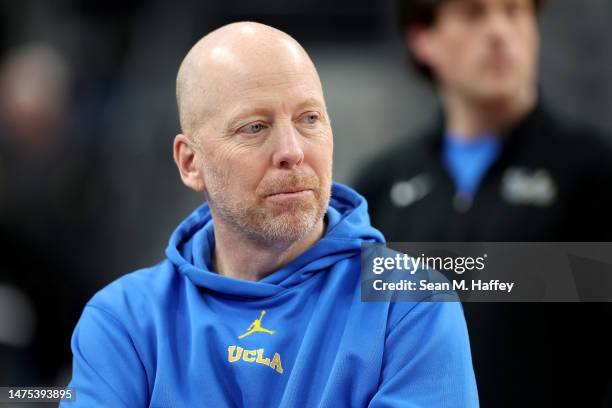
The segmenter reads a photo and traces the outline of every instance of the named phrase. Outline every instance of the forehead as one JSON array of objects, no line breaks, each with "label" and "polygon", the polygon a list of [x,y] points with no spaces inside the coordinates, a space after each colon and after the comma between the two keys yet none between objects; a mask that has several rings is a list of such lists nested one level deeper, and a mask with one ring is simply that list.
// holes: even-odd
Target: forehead
[{"label": "forehead", "polygon": [[249,69],[241,69],[232,73],[226,80],[218,83],[216,89],[219,111],[225,115],[235,115],[249,109],[265,109],[270,110],[280,108],[288,110],[294,109],[304,105],[324,105],[323,93],[319,79],[313,67],[309,66],[280,66],[283,64],[266,64],[266,66]]},{"label": "forehead", "polygon": [[480,7],[487,7],[502,6],[510,4],[529,5],[533,5],[535,1],[533,0],[448,0],[443,2],[441,8],[452,9],[458,8],[479,6]]},{"label": "forehead", "polygon": [[323,104],[323,94],[317,72],[305,51],[293,39],[282,37],[268,38],[264,36],[240,36],[228,38],[215,39],[214,44],[210,45],[205,41],[194,53],[187,68],[194,68],[186,71],[185,78],[194,78],[188,84],[185,94],[189,95],[189,109],[184,110],[192,113],[193,121],[206,123],[224,116],[242,105],[257,106],[278,104],[290,105],[304,99],[317,99]]}]

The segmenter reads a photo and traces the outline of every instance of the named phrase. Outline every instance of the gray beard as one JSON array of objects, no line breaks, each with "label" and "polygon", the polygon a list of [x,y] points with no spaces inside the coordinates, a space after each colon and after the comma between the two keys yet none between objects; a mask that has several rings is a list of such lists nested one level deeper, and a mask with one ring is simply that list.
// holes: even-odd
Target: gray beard
[{"label": "gray beard", "polygon": [[223,223],[251,241],[263,246],[296,242],[310,234],[322,220],[328,207],[331,194],[331,186],[325,189],[317,188],[313,190],[315,198],[314,203],[310,201],[306,203],[301,201],[288,203],[286,207],[279,211],[272,209],[255,205],[247,205],[243,202],[234,202],[224,197],[223,186],[213,185],[213,191],[207,191],[208,203]]}]

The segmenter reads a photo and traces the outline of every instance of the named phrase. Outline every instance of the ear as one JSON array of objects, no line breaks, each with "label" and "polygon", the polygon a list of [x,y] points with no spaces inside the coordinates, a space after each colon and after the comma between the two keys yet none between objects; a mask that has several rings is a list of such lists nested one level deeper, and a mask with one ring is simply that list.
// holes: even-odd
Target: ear
[{"label": "ear", "polygon": [[411,50],[417,60],[422,64],[431,65],[432,51],[432,43],[431,32],[422,26],[416,25],[405,28],[405,38],[406,44]]},{"label": "ear", "polygon": [[174,138],[173,151],[174,160],[177,166],[183,183],[188,187],[198,192],[204,191],[205,187],[202,171],[196,164],[196,153],[193,141],[183,134],[179,134]]}]

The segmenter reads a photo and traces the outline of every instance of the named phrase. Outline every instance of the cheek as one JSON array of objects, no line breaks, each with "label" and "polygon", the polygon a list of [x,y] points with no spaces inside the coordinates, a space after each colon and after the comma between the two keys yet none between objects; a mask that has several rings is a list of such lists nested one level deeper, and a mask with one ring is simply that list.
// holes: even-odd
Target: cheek
[{"label": "cheek", "polygon": [[539,36],[535,28],[526,28],[515,44],[518,49],[518,53],[523,63],[527,65],[526,69],[532,70],[535,68],[535,64],[537,60],[539,45]]},{"label": "cheek", "polygon": [[473,36],[463,30],[451,30],[447,31],[437,39],[435,52],[433,56],[435,60],[436,70],[440,72],[444,72],[445,76],[454,77],[461,75],[462,71],[470,69],[475,63],[478,52],[477,48],[478,44],[474,40]]},{"label": "cheek", "polygon": [[242,151],[236,148],[230,148],[227,146],[205,146],[206,151],[215,153],[206,155],[203,164],[205,182],[210,186],[214,184],[216,188],[232,194],[245,194],[255,189],[262,174],[261,165],[262,161],[257,159],[254,155],[252,151]]},{"label": "cheek", "polygon": [[333,139],[331,137],[313,146],[310,146],[309,151],[310,162],[315,172],[319,177],[323,181],[327,179],[331,180],[331,175],[333,151]]},{"label": "cheek", "polygon": [[232,190],[238,194],[243,195],[247,195],[255,191],[259,184],[265,173],[265,170],[261,164],[263,162],[254,157],[250,157],[247,155],[237,155],[239,156],[224,157],[219,165],[224,167],[228,175],[227,184],[227,188]]}]

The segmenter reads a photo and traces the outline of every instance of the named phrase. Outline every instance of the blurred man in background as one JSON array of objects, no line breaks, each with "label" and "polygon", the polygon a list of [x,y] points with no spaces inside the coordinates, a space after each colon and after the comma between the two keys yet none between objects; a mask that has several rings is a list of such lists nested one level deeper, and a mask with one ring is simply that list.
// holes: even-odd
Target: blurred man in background
[{"label": "blurred man in background", "polygon": [[[566,123],[549,111],[538,92],[537,75],[539,40],[537,16],[542,0],[402,0],[400,10],[401,26],[409,49],[411,63],[437,90],[443,111],[437,123],[419,141],[406,143],[376,161],[364,171],[358,181],[358,189],[368,200],[374,225],[382,230],[389,241],[612,241],[612,191],[608,188],[612,175],[612,155],[610,147],[599,137],[585,127]],[[585,406],[602,406],[612,369],[610,362],[610,315],[608,305],[482,304],[465,304],[481,401],[483,407],[556,406],[561,402]]]}]

